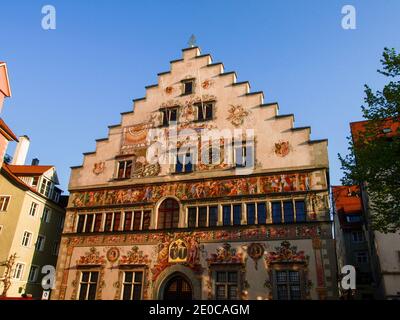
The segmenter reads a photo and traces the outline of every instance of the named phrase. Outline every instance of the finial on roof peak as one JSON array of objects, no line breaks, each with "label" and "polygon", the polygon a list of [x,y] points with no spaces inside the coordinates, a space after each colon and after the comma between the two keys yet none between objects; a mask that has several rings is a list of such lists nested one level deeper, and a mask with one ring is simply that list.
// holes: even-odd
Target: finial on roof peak
[{"label": "finial on roof peak", "polygon": [[197,46],[196,42],[196,38],[194,34],[193,33],[189,39],[188,43],[188,47],[195,47]]}]

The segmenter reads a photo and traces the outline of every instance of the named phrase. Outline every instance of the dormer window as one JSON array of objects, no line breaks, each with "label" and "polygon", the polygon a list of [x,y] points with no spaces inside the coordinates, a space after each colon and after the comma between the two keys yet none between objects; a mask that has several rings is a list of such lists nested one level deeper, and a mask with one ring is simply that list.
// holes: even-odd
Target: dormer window
[{"label": "dormer window", "polygon": [[118,167],[117,178],[120,179],[126,179],[131,177],[132,167],[132,160],[126,160],[122,161],[119,161],[118,163]]},{"label": "dormer window", "polygon": [[51,181],[43,177],[41,185],[40,190],[39,192],[46,197],[48,197],[50,193]]},{"label": "dormer window", "polygon": [[168,126],[172,124],[176,124],[177,123],[178,113],[178,109],[176,108],[169,108],[167,109],[163,109],[161,110],[162,114],[162,122],[163,126]]},{"label": "dormer window", "polygon": [[183,95],[188,95],[193,93],[194,91],[194,80],[192,79],[188,80],[184,80],[183,83]]},{"label": "dormer window", "polygon": [[202,103],[197,105],[198,115],[198,121],[203,121],[212,120],[213,116],[213,105],[215,105],[211,102],[205,102],[207,103]]}]

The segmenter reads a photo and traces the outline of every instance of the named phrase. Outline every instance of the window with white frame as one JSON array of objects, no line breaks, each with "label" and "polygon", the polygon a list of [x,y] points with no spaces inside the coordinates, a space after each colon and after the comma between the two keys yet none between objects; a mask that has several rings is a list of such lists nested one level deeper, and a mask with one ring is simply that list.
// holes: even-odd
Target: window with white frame
[{"label": "window with white frame", "polygon": [[141,300],[142,298],[143,276],[143,271],[125,271],[123,277],[124,277],[123,281],[122,300]]},{"label": "window with white frame", "polygon": [[351,234],[352,238],[352,242],[355,243],[361,243],[365,241],[365,239],[363,231],[359,230],[360,231],[353,231]]},{"label": "window with white frame", "polygon": [[32,265],[30,269],[29,275],[28,278],[28,282],[29,282],[33,283],[37,281],[38,276],[39,272],[39,267],[37,266]]},{"label": "window with white frame", "polygon": [[24,264],[22,263],[17,263],[15,267],[14,272],[12,278],[16,280],[21,280],[22,276],[23,278]]},{"label": "window with white frame", "polygon": [[10,198],[12,197],[8,196],[2,196],[4,195],[0,196],[0,212],[4,212],[7,211],[9,203],[10,203]]},{"label": "window with white frame", "polygon": [[39,205],[35,202],[32,202],[30,207],[29,214],[29,215],[33,217],[35,216]]},{"label": "window with white frame", "polygon": [[31,243],[32,235],[32,233],[27,231],[25,231],[23,235],[22,241],[21,245],[25,247],[29,247]]},{"label": "window with white frame", "polygon": [[239,276],[238,271],[231,270],[233,271],[215,271],[215,298],[218,300],[235,300],[239,299]]},{"label": "window with white frame", "polygon": [[97,271],[82,271],[81,274],[79,293],[79,300],[95,300],[96,296],[97,287],[99,272]]},{"label": "window with white frame", "polygon": [[37,187],[39,180],[40,177],[38,176],[34,176],[32,179],[32,181],[31,186],[35,188]]},{"label": "window with white frame", "polygon": [[51,214],[50,208],[46,207],[45,206],[43,210],[42,221],[46,221],[44,222],[48,223],[50,222],[50,218]]},{"label": "window with white frame", "polygon": [[36,243],[35,249],[38,251],[44,251],[45,241],[45,236],[41,235],[38,235],[38,237]]},{"label": "window with white frame", "polygon": [[48,179],[44,177],[42,179],[40,190],[39,192],[46,197],[49,197],[51,185],[51,181]]}]

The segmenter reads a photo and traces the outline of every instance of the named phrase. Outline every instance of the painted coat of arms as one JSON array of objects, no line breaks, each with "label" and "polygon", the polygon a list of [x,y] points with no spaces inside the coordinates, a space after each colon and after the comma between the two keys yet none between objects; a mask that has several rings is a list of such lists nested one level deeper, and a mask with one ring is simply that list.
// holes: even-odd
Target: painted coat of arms
[{"label": "painted coat of arms", "polygon": [[281,141],[277,143],[275,143],[275,153],[277,156],[284,157],[288,155],[290,151],[289,142],[290,141]]}]

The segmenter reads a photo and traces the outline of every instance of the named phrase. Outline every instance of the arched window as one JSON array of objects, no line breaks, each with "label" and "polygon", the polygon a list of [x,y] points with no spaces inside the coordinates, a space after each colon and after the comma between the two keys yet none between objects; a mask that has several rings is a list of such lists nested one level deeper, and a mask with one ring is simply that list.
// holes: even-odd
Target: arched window
[{"label": "arched window", "polygon": [[157,228],[160,229],[176,228],[178,227],[179,219],[179,204],[175,199],[169,198],[163,201],[160,206],[158,210],[158,219]]}]

